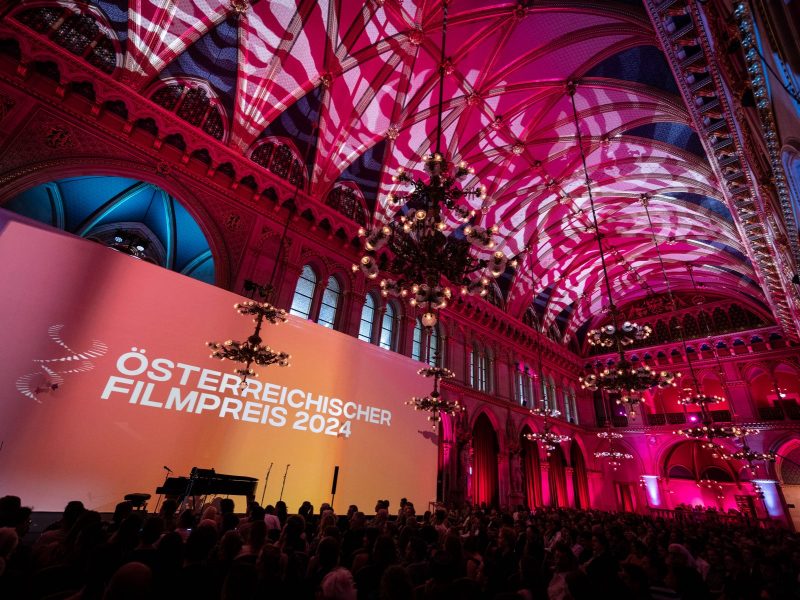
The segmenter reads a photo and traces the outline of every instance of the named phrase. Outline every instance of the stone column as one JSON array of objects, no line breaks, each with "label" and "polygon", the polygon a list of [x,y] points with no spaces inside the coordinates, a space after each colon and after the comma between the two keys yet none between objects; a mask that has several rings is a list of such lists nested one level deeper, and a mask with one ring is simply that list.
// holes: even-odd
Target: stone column
[{"label": "stone column", "polygon": [[501,507],[507,507],[510,495],[509,474],[509,456],[507,451],[501,451],[497,457],[498,491],[498,501]]},{"label": "stone column", "polygon": [[748,382],[741,380],[729,379],[726,383],[730,396],[729,402],[737,417],[741,420],[753,421],[759,419],[755,403],[751,396]]},{"label": "stone column", "polygon": [[550,466],[547,460],[540,460],[540,472],[541,480],[542,502],[544,506],[551,506],[551,494],[549,476],[549,472]]},{"label": "stone column", "polygon": [[569,507],[575,507],[575,495],[573,475],[574,471],[573,467],[565,467],[566,491],[567,496],[566,500]]},{"label": "stone column", "polygon": [[[366,294],[360,291],[351,290],[344,292],[339,325],[338,330],[354,337],[358,336],[362,311],[366,298]],[[375,317],[376,321],[382,315],[381,311],[375,310]]]}]

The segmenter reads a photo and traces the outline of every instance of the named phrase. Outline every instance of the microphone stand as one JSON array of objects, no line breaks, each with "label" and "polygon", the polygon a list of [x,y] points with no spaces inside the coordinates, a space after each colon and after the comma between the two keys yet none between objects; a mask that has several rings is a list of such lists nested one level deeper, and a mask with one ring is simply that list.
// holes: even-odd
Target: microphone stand
[{"label": "microphone stand", "polygon": [[280,495],[279,500],[281,502],[282,498],[284,490],[289,467],[290,467],[290,464],[287,464],[284,476]]},{"label": "microphone stand", "polygon": [[264,503],[264,499],[268,483],[268,481],[271,471],[273,464],[273,462],[271,462],[265,477],[265,481],[264,488],[262,492],[261,502],[260,503],[263,508]]},{"label": "microphone stand", "polygon": [[[168,480],[172,472],[172,470],[165,466],[164,469],[167,473],[164,482],[163,486],[166,486]],[[163,493],[159,495],[158,500],[156,506],[154,510],[154,514],[158,514],[159,507],[162,501]]]}]

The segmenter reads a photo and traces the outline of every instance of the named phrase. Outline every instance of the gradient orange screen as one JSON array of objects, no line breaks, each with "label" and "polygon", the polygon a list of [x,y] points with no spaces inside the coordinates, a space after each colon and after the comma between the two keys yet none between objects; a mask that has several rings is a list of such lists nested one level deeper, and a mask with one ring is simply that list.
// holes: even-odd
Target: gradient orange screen
[{"label": "gradient orange screen", "polygon": [[[274,504],[280,493],[284,473],[289,465],[283,497],[292,512],[306,498],[316,506],[330,499],[334,465],[340,466],[335,506],[340,510],[353,503],[370,513],[377,498],[390,499],[393,510],[404,496],[423,509],[435,496],[437,446],[426,417],[403,404],[410,396],[427,394],[430,384],[416,374],[419,363],[296,317],[281,325],[264,326],[266,344],[291,354],[291,367],[261,367],[257,385],[242,393],[230,372],[236,365],[209,358],[206,340],[246,339],[254,323],[232,309],[240,297],[115,252],[93,243],[11,221],[0,231],[0,293],[4,339],[0,347],[2,397],[0,404],[0,494],[15,494],[38,510],[61,510],[68,500],[81,499],[88,507],[106,512],[131,491],[152,493],[165,477],[163,465],[184,476],[193,466],[260,478],[256,496],[260,499],[268,466],[273,463],[264,501]],[[62,381],[55,391],[47,389],[53,381]]]}]

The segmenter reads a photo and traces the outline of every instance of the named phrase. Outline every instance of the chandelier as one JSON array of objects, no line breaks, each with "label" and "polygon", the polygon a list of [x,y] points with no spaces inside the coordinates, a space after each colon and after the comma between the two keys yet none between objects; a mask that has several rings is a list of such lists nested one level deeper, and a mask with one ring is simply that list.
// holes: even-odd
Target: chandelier
[{"label": "chandelier", "polygon": [[697,485],[699,488],[708,490],[716,495],[716,498],[720,500],[724,498],[723,490],[723,486],[718,482],[707,478],[703,478],[697,481]]},{"label": "chandelier", "polygon": [[625,358],[622,352],[619,359],[615,363],[604,365],[599,361],[595,363],[593,372],[580,375],[579,380],[582,388],[591,391],[602,390],[618,396],[617,404],[627,403],[633,405],[643,400],[642,393],[647,390],[655,387],[665,388],[677,385],[676,381],[676,374],[668,371],[656,371],[644,363],[635,364]]},{"label": "chandelier", "polygon": [[404,403],[413,407],[416,410],[429,412],[428,420],[432,423],[432,428],[435,432],[443,414],[453,416],[464,409],[457,401],[445,399],[442,395],[439,386],[440,380],[454,378],[454,373],[450,370],[443,367],[434,366],[420,369],[417,373],[427,378],[432,377],[434,381],[433,390],[429,395],[422,397],[414,397],[410,400]]},{"label": "chandelier", "polygon": [[735,438],[753,434],[756,430],[736,425],[715,425],[706,411],[703,410],[704,417],[701,425],[675,430],[673,433],[677,435],[681,435],[687,438],[697,440],[701,442],[701,447],[713,450],[717,449],[718,445],[714,443],[714,439],[726,439]]},{"label": "chandelier", "polygon": [[[776,453],[772,452],[759,452],[754,450],[749,446],[746,435],[743,435],[738,438],[742,449],[732,452],[721,446],[717,446],[715,450],[714,457],[726,460],[736,460],[748,463],[747,468],[752,477],[757,476],[757,468],[754,463],[761,461],[766,462],[774,462],[776,459]],[[749,435],[754,435],[758,433],[756,430],[748,430]],[[758,486],[754,482],[754,487]]]},{"label": "chandelier", "polygon": [[[369,230],[363,228],[358,231],[364,239],[364,254],[352,270],[360,271],[369,279],[376,279],[382,269],[390,275],[380,281],[381,295],[406,298],[412,306],[424,311],[423,324],[427,327],[436,326],[438,310],[445,308],[453,295],[450,285],[458,286],[461,294],[487,295],[491,281],[517,265],[517,257],[508,258],[496,245],[494,238],[498,227],[483,227],[479,220],[488,206],[486,187],[480,184],[474,176],[474,170],[463,161],[454,164],[441,149],[444,81],[447,64],[445,53],[448,2],[444,0],[439,82],[438,116],[435,151],[423,157],[424,175],[415,177],[401,167],[391,179],[399,186],[387,197],[389,214],[385,223]],[[479,200],[481,210],[473,209],[469,199]],[[480,258],[473,254],[474,249],[488,257]]]},{"label": "chandelier", "polygon": [[655,371],[645,364],[634,364],[626,358],[624,348],[636,341],[646,339],[653,330],[648,326],[626,321],[619,325],[620,317],[619,312],[613,301],[612,289],[606,265],[605,255],[594,202],[586,156],[579,124],[575,99],[576,83],[571,81],[567,85],[567,92],[570,96],[577,141],[583,168],[583,173],[591,210],[593,228],[598,247],[604,283],[609,304],[608,309],[612,323],[598,329],[590,330],[588,340],[591,345],[616,349],[619,357],[612,365],[604,365],[599,360],[591,366],[591,371],[578,378],[582,388],[592,391],[600,390],[617,396],[617,402],[628,404],[631,416],[635,416],[634,407],[643,400],[643,392],[654,387],[664,388],[675,385],[676,374],[668,371]]},{"label": "chandelier", "polygon": [[685,406],[692,405],[703,406],[716,403],[724,402],[726,398],[716,395],[712,395],[701,392],[697,392],[686,396],[678,400],[678,403]]},{"label": "chandelier", "polygon": [[589,330],[587,334],[587,340],[590,345],[602,348],[613,348],[619,345],[628,346],[638,341],[642,341],[648,338],[652,332],[652,328],[648,325],[640,325],[630,321],[625,321],[619,329],[615,325],[609,324],[599,328]]},{"label": "chandelier", "polygon": [[534,408],[529,411],[532,415],[544,417],[543,430],[540,432],[529,433],[524,436],[528,440],[541,443],[545,450],[547,457],[550,457],[553,451],[562,443],[569,441],[571,437],[567,435],[559,434],[551,431],[552,425],[549,419],[559,417],[561,413],[556,409],[546,409]]},{"label": "chandelier", "polygon": [[621,461],[633,459],[633,455],[627,452],[620,451],[613,448],[613,445],[609,445],[609,450],[594,452],[595,459],[596,458],[607,461],[608,466],[614,471],[617,471],[621,465]]},{"label": "chandelier", "polygon": [[151,262],[155,262],[148,256],[147,251],[151,242],[146,236],[140,234],[136,231],[117,229],[109,239],[103,241],[108,247],[137,259]]},{"label": "chandelier", "polygon": [[259,376],[251,365],[266,366],[274,364],[284,367],[289,365],[290,356],[284,352],[275,352],[268,346],[263,345],[260,333],[264,320],[275,325],[287,321],[286,311],[275,307],[268,303],[260,303],[253,301],[247,301],[233,306],[241,315],[254,315],[255,330],[244,342],[229,340],[221,343],[208,341],[207,346],[212,349],[211,357],[223,360],[230,360],[245,365],[232,371],[241,377],[241,385],[245,387],[248,377]]}]

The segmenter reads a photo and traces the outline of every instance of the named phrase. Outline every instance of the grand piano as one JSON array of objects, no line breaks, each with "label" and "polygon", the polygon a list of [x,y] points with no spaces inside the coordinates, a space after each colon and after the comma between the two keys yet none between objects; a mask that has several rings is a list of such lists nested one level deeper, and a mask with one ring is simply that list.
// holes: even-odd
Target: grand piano
[{"label": "grand piano", "polygon": [[180,502],[189,497],[194,497],[212,495],[239,496],[246,496],[248,502],[254,501],[258,478],[217,473],[212,469],[205,469],[193,467],[189,477],[170,477],[165,480],[164,484],[156,489],[156,494],[163,494],[167,497],[174,498]]}]

